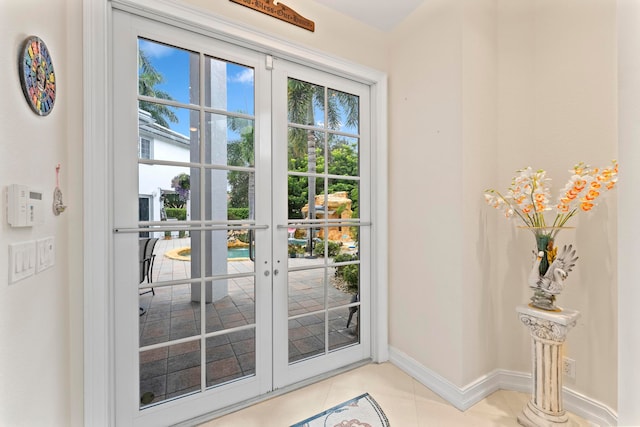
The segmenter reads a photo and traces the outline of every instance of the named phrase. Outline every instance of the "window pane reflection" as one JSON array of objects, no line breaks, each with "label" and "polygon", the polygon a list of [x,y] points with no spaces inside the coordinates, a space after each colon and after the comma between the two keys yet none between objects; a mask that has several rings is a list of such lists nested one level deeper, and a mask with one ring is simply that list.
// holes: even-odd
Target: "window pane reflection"
[{"label": "window pane reflection", "polygon": [[[139,38],[138,43],[138,89],[139,95],[152,97],[165,100],[170,100],[188,104],[199,104],[199,55],[193,52],[157,42]],[[172,115],[169,113],[158,116],[163,120],[172,121]]]},{"label": "window pane reflection", "polygon": [[206,106],[225,111],[242,113],[250,115],[254,115],[254,72],[253,68],[248,67],[207,56],[205,64],[207,76],[205,80],[205,92],[206,96],[205,103]]}]

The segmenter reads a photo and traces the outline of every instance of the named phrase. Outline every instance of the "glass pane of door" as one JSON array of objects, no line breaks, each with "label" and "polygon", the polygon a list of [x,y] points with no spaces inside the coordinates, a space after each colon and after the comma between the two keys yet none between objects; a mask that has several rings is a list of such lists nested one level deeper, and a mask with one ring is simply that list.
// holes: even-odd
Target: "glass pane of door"
[{"label": "glass pane of door", "polygon": [[[276,189],[280,188],[278,182],[286,183],[284,196],[277,198],[276,216],[286,239],[279,237],[274,240],[286,244],[286,277],[282,279],[287,304],[276,308],[276,316],[284,316],[278,325],[286,329],[286,341],[282,340],[278,346],[287,345],[287,353],[277,365],[276,379],[280,386],[366,358],[369,353],[368,338],[363,335],[362,311],[363,301],[361,289],[363,282],[361,273],[363,262],[368,262],[361,253],[361,234],[363,213],[368,217],[369,203],[366,199],[364,211],[361,197],[362,181],[368,179],[362,166],[369,159],[362,157],[363,104],[367,104],[367,90],[361,85],[286,63],[275,78],[274,89],[286,108],[287,124],[275,125],[276,145],[274,162]],[[284,155],[285,161],[277,159],[277,154]],[[279,142],[284,135],[286,143]]]},{"label": "glass pane of door", "polygon": [[[138,38],[139,135],[146,143],[144,150],[139,150],[139,194],[157,192],[160,196],[153,217],[160,218],[163,231],[149,231],[149,237],[140,239],[140,371],[140,407],[145,408],[167,400],[192,394],[255,374],[255,265],[248,253],[256,242],[249,230],[240,226],[255,217],[254,123],[253,116],[253,69],[248,67],[146,39]],[[217,230],[192,230],[193,221],[200,221],[200,227],[229,224]],[[207,107],[219,109],[216,113],[205,111]],[[204,78],[204,93],[200,89],[200,80]],[[236,221],[237,227],[231,227],[230,220]]]},{"label": "glass pane of door", "polygon": [[[257,273],[257,262],[270,259],[271,237],[267,226],[271,223],[268,132],[259,131],[269,120],[270,99],[256,91],[257,79],[269,88],[261,54],[116,10],[114,14],[114,92],[113,163],[114,266],[116,357],[116,424],[146,426],[172,424],[251,398],[272,389],[270,332],[269,278]],[[267,112],[258,119],[257,111]]]},{"label": "glass pane of door", "polygon": [[288,249],[290,256],[288,264],[289,338],[289,363],[324,354],[348,345],[359,343],[359,323],[357,314],[359,303],[359,265],[357,228],[344,223],[358,217],[359,171],[360,158],[358,153],[360,112],[358,96],[289,77],[287,83],[288,129],[288,220],[306,220],[307,226],[289,228]]}]

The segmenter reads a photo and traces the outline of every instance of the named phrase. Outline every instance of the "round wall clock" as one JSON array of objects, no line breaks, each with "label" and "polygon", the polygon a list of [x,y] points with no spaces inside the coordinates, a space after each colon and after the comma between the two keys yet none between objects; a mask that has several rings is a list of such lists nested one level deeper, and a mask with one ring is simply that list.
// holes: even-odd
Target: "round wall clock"
[{"label": "round wall clock", "polygon": [[54,70],[51,58],[48,50],[44,42],[40,38],[33,36],[29,36],[25,41],[21,50],[19,60],[19,73],[23,92],[31,109],[37,114],[41,116],[45,116],[49,114],[53,108],[56,96],[56,83]]}]

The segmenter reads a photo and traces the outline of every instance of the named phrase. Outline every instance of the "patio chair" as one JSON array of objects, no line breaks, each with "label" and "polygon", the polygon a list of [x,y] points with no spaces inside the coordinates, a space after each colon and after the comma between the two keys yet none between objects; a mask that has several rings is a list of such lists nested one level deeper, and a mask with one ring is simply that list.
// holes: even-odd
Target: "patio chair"
[{"label": "patio chair", "polygon": [[[154,249],[159,239],[157,238],[144,238],[139,240],[139,252],[140,274],[140,278],[139,282],[141,283],[146,279],[147,283],[152,283],[153,267],[155,259]],[[155,292],[152,286],[150,290],[140,293],[140,295],[151,292],[155,296]]]},{"label": "patio chair", "polygon": [[[352,306],[350,307],[349,308],[349,313],[348,320],[346,326],[348,329],[351,322],[353,315],[357,312],[358,308],[358,306]],[[350,303],[354,303],[359,301],[359,294],[354,294],[350,302]]]}]

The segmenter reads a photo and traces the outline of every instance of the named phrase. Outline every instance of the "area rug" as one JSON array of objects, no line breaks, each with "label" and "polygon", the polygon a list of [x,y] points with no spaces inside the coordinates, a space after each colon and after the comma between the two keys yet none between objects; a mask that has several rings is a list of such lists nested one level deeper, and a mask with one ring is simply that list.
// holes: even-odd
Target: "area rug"
[{"label": "area rug", "polygon": [[389,427],[390,425],[386,416],[376,401],[367,393],[366,393],[333,407],[307,419],[293,425],[290,427]]}]

